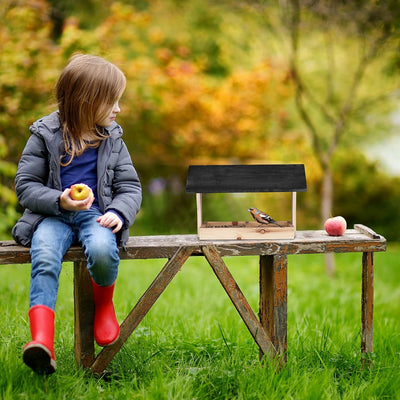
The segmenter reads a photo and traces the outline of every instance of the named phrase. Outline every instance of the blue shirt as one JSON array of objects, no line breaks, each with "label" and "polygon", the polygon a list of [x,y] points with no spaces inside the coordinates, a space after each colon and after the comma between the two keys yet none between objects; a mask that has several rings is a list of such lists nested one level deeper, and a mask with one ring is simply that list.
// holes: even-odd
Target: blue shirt
[{"label": "blue shirt", "polygon": [[[67,188],[74,184],[83,183],[89,186],[92,190],[95,198],[92,206],[100,210],[97,191],[97,170],[98,148],[88,148],[79,156],[75,156],[70,164],[66,166],[61,166],[60,173],[63,192]],[[114,210],[109,210],[116,214],[124,224],[124,218],[119,213]],[[64,162],[68,160],[70,156],[65,156],[62,161]]]},{"label": "blue shirt", "polygon": [[[88,148],[79,156],[75,156],[70,164],[66,166],[61,166],[60,172],[62,187],[63,192],[67,188],[74,184],[83,183],[89,186],[92,190],[95,197],[93,205],[94,206],[99,209],[97,190],[97,168],[98,148]],[[69,156],[65,156],[62,162],[68,160]]]}]

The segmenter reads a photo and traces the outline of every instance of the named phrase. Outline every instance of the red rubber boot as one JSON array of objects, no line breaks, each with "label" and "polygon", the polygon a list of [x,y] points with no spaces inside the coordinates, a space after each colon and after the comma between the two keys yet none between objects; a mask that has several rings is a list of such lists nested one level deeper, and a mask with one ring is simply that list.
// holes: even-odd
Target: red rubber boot
[{"label": "red rubber boot", "polygon": [[54,350],[54,311],[49,307],[42,305],[38,305],[32,307],[29,311],[30,328],[32,339],[32,341],[25,345],[23,351],[23,362],[35,372],[42,375],[46,375],[54,373],[56,369],[56,364]]},{"label": "red rubber boot", "polygon": [[118,322],[116,318],[113,302],[112,301],[115,283],[113,285],[106,287],[99,286],[92,279],[93,297],[95,309],[94,324],[94,336],[96,341],[99,346],[106,346],[115,343],[119,336],[120,330]]}]

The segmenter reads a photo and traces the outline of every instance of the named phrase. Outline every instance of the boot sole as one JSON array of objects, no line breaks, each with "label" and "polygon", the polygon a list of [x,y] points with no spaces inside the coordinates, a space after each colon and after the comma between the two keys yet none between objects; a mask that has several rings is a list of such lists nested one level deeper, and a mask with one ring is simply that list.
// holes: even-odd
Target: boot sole
[{"label": "boot sole", "polygon": [[115,339],[110,342],[106,343],[103,342],[103,343],[96,340],[96,343],[101,347],[105,347],[110,346],[116,343],[120,337],[120,334],[118,334],[118,335]]},{"label": "boot sole", "polygon": [[39,343],[36,343],[25,346],[23,353],[23,359],[24,363],[32,369],[35,373],[42,375],[48,375],[54,373],[56,370],[56,361],[51,358],[51,354],[49,350],[44,346]]}]

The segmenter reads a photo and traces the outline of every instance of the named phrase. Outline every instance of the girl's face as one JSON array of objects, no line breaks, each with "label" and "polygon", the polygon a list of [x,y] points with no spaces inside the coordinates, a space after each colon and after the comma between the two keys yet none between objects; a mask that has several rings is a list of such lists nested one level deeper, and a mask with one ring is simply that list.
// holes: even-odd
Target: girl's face
[{"label": "girl's face", "polygon": [[97,120],[96,124],[102,127],[107,127],[111,125],[116,118],[118,113],[121,111],[119,105],[119,101],[117,101],[113,106],[107,109],[106,110],[103,117],[98,121]]}]

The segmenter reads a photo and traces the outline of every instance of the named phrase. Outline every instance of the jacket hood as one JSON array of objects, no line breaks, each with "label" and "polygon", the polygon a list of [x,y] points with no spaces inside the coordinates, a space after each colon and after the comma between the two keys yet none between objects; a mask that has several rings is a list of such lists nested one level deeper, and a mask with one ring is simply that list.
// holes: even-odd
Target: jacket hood
[{"label": "jacket hood", "polygon": [[[33,123],[29,128],[31,133],[44,138],[45,140],[49,140],[53,138],[55,133],[61,130],[61,124],[59,116],[59,111],[55,111],[48,115],[41,118]],[[108,135],[114,138],[120,137],[123,133],[122,128],[114,120],[111,125],[104,128]]]}]

